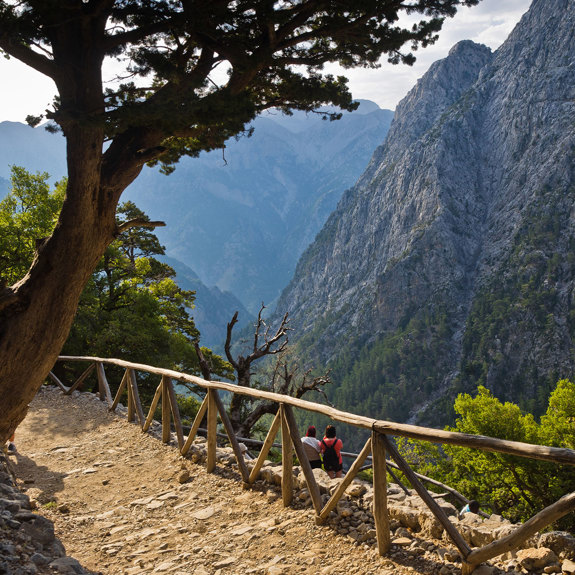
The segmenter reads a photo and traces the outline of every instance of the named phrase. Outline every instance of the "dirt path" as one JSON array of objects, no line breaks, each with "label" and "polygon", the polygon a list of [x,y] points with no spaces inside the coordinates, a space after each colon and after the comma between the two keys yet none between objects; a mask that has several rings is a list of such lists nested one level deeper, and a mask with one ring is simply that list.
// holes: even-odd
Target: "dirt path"
[{"label": "dirt path", "polygon": [[[421,562],[402,552],[393,553],[391,558],[380,558],[373,548],[355,544],[328,526],[317,527],[309,510],[283,508],[278,492],[260,483],[252,490],[243,490],[235,469],[219,465],[215,473],[207,474],[204,467],[182,459],[175,448],[163,445],[159,440],[142,432],[122,416],[109,413],[103,404],[89,394],[66,396],[54,388],[44,387],[31,405],[29,414],[16,433],[18,451],[15,468],[19,482],[30,498],[38,503],[38,512],[54,522],[57,536],[66,547],[66,551],[88,569],[108,575],[121,574],[129,575],[159,573],[182,575],[216,575],[237,574],[276,575],[297,573],[346,575],[438,573],[444,565],[427,561]],[[183,467],[190,472],[190,480],[179,483]]]}]

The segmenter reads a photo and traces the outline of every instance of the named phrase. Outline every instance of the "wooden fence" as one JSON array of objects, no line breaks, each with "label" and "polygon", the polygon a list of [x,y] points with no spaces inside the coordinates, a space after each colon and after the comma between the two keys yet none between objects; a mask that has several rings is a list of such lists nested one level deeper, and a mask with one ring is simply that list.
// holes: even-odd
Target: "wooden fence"
[{"label": "wooden fence", "polygon": [[[68,395],[81,386],[92,371],[96,369],[100,399],[107,402],[110,410],[115,410],[123,393],[127,392],[128,421],[137,421],[145,433],[153,421],[153,415],[160,401],[162,417],[162,441],[170,442],[172,421],[175,428],[180,454],[186,456],[205,416],[207,421],[207,471],[212,472],[216,466],[217,419],[219,415],[234,452],[243,482],[248,486],[255,482],[278,432],[281,427],[282,461],[282,498],[284,506],[290,506],[293,496],[293,456],[295,451],[307,484],[318,524],[324,523],[370,454],[373,468],[373,509],[379,554],[383,555],[389,551],[391,544],[390,528],[387,504],[387,455],[393,460],[443,527],[461,554],[463,575],[470,575],[477,565],[517,547],[528,538],[575,509],[575,492],[566,495],[540,512],[509,535],[484,547],[471,549],[460,533],[397,450],[389,436],[397,436],[488,451],[497,452],[563,464],[575,465],[575,450],[556,448],[382,421],[341,411],[331,407],[275,393],[241,387],[224,382],[212,381],[170,370],[120,360],[90,357],[60,356],[59,361],[89,362],[89,366],[71,387],[66,387],[52,372],[49,377]],[[311,467],[303,449],[293,410],[294,407],[328,416],[333,420],[370,430],[371,436],[328,501],[324,505]],[[276,402],[280,407],[270,427],[259,455],[250,470],[247,465],[219,394],[219,390]],[[205,389],[206,395],[186,439],[183,430],[172,381],[191,383]],[[147,415],[143,411],[138,389],[136,371],[162,376]],[[118,391],[113,398],[105,373],[104,364],[117,366],[125,369]]]}]

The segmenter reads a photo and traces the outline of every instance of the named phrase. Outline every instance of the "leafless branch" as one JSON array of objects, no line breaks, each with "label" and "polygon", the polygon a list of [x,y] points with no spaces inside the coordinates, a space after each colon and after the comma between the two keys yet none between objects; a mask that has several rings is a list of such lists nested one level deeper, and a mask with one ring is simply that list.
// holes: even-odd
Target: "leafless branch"
[{"label": "leafless branch", "polygon": [[205,380],[210,381],[211,379],[211,368],[202,351],[198,341],[194,341],[194,346],[199,363],[200,368],[202,375]]},{"label": "leafless branch", "polygon": [[[289,342],[287,335],[290,329],[288,326],[289,320],[287,312],[283,317],[280,324],[275,333],[272,337],[269,336],[270,326],[268,326],[262,316],[265,306],[263,302],[258,313],[258,318],[254,335],[253,353],[249,355],[256,359],[265,355],[277,354],[283,352],[286,348]],[[260,345],[261,330],[263,326],[265,329],[263,335],[264,343]],[[273,345],[283,338],[283,340],[278,348],[272,349]]]},{"label": "leafless branch", "polygon": [[238,368],[238,365],[235,359],[231,353],[231,344],[233,328],[238,320],[238,311],[236,311],[232,319],[227,325],[226,339],[224,347],[225,353],[228,360],[237,372]]}]

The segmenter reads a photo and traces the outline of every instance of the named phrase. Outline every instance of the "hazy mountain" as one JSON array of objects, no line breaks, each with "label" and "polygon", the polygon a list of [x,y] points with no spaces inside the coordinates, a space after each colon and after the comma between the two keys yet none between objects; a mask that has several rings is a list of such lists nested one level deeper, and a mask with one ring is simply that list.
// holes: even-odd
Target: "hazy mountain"
[{"label": "hazy mountain", "polygon": [[457,44],[446,59],[435,63],[399,105],[385,144],[377,150],[364,174],[344,198],[299,262],[293,280],[280,299],[277,311],[289,310],[305,357],[330,365],[338,386],[333,394],[339,407],[397,420],[419,417],[428,423],[445,423],[456,392],[475,390],[478,383],[488,386],[500,399],[517,401],[527,409],[540,410],[554,381],[573,374],[575,325],[575,128],[575,3],[567,0],[536,0],[508,39],[496,52],[468,41]]},{"label": "hazy mountain", "polygon": [[156,170],[147,169],[128,191],[127,196],[154,218],[166,221],[168,226],[157,233],[171,255],[194,268],[203,282],[234,293],[253,314],[263,302],[270,305],[292,276],[298,257],[311,241],[335,207],[344,190],[354,183],[365,168],[373,151],[384,140],[393,112],[381,110],[371,102],[363,102],[357,112],[346,113],[340,121],[323,121],[319,115],[298,113],[288,117],[271,112],[255,121],[253,137],[230,141],[224,150],[203,154],[198,158],[181,160],[174,174],[166,178]]},{"label": "hazy mountain", "polygon": [[[22,166],[32,173],[41,172],[47,172],[55,181],[66,175],[65,146],[65,141],[62,136],[49,133],[42,127],[34,128],[22,123],[5,121],[0,123],[0,177],[9,181],[10,175],[10,169],[12,165]],[[4,188],[0,188],[0,193],[8,191]]]},{"label": "hazy mountain", "polygon": [[201,338],[200,345],[208,347],[220,354],[223,352],[227,329],[227,324],[232,318],[235,312],[238,311],[238,323],[236,331],[240,330],[254,320],[254,316],[248,312],[239,300],[232,294],[228,292],[223,292],[216,287],[209,287],[204,284],[193,270],[181,262],[171,257],[162,257],[161,259],[176,271],[178,285],[183,289],[196,291],[196,306],[192,311],[196,327],[200,330]]}]

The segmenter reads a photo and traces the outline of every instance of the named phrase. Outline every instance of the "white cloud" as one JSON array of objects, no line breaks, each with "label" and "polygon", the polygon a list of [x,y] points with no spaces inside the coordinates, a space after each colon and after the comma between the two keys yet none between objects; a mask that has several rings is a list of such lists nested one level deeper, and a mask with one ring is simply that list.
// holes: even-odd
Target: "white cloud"
[{"label": "white cloud", "polygon": [[[355,98],[372,100],[383,108],[393,109],[427,70],[433,61],[445,57],[453,45],[462,39],[470,39],[496,49],[507,37],[522,15],[529,7],[531,0],[484,0],[474,7],[461,9],[454,19],[447,20],[436,44],[416,53],[417,61],[414,66],[392,66],[386,63],[376,70],[351,70],[341,71],[334,67],[325,68],[336,73],[346,75],[350,80],[350,87]],[[4,88],[0,93],[0,120],[24,121],[27,114],[37,115],[43,113],[51,102],[56,91],[51,80],[13,59],[7,60],[0,58],[0,76]]]},{"label": "white cloud", "polygon": [[13,58],[9,60],[0,57],[0,76],[3,89],[0,93],[0,121],[12,121],[25,122],[26,115],[38,115],[43,114],[45,110],[51,103],[56,92],[55,86],[52,80],[37,72]]}]

